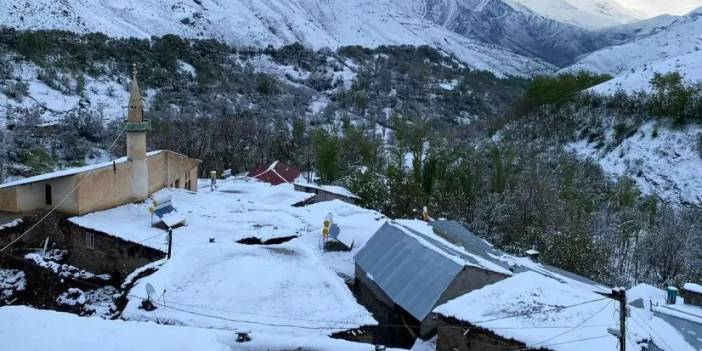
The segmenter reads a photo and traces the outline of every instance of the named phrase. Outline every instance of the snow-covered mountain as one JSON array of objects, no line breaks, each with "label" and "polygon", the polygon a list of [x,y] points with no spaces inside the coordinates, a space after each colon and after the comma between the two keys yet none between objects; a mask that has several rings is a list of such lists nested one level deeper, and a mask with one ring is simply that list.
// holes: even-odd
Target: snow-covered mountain
[{"label": "snow-covered mountain", "polygon": [[612,44],[603,36],[576,26],[562,23],[545,17],[532,11],[528,8],[510,0],[403,0],[405,8],[468,38],[498,45],[527,56],[538,57],[559,66],[570,64],[577,57]]},{"label": "snow-covered mountain", "polygon": [[648,82],[655,72],[663,73],[673,71],[678,71],[693,81],[702,79],[702,8],[679,18],[665,26],[649,29],[649,33],[624,44],[605,48],[592,53],[577,63],[567,68],[567,71],[585,70],[613,75],[616,79],[595,88],[597,92],[611,92],[620,88],[629,91],[647,89]]},{"label": "snow-covered mountain", "polygon": [[512,0],[545,17],[561,22],[574,25],[588,29],[600,29],[634,22],[639,19],[633,12],[612,0]]},{"label": "snow-covered mountain", "polygon": [[499,75],[524,75],[549,72],[554,67],[542,61],[525,57],[493,45],[487,45],[460,35],[404,9],[396,0],[365,1],[361,0],[281,0],[259,1],[236,0],[228,1],[204,0],[127,0],[123,1],[51,0],[0,1],[0,24],[21,29],[62,29],[77,32],[102,32],[111,36],[125,36],[147,37],[154,35],[176,34],[187,37],[219,39],[236,45],[275,46],[298,42],[314,48],[360,45],[372,47],[397,44],[430,45],[453,54],[473,68],[489,70]]}]

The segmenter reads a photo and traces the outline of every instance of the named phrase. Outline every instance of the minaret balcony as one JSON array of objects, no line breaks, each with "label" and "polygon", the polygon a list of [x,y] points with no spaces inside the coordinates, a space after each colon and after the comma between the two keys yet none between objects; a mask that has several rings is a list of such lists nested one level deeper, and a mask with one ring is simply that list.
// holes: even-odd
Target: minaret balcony
[{"label": "minaret balcony", "polygon": [[129,122],[125,123],[127,133],[128,132],[146,132],[150,130],[151,128],[151,124],[149,120],[146,120],[142,122]]}]

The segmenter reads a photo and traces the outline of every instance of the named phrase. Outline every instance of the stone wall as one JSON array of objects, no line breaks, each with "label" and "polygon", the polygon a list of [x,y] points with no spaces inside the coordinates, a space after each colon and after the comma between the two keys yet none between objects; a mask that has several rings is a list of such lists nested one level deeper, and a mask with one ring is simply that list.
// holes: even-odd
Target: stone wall
[{"label": "stone wall", "polygon": [[[442,317],[438,319],[438,326],[436,350],[439,351],[494,351],[517,350],[523,350],[527,345],[516,341],[503,338],[487,330],[473,326],[467,323],[459,321],[453,318]],[[467,333],[464,332],[469,329]]]},{"label": "stone wall", "polygon": [[[66,263],[95,273],[107,273],[120,281],[135,270],[149,263],[166,257],[164,252],[123,240],[119,238],[89,229],[82,228],[71,223],[67,228],[64,245],[69,252]],[[88,236],[92,236],[93,248],[88,245]],[[167,236],[164,230],[164,241]]]},{"label": "stone wall", "polygon": [[[388,298],[376,284],[366,277],[365,272],[356,264],[356,277],[353,289],[357,302],[366,308],[378,322],[379,326],[373,329],[373,343],[390,347],[404,348],[409,349],[414,343],[419,332],[419,322]],[[403,326],[407,324],[412,330],[411,334],[408,329]]]},{"label": "stone wall", "polygon": [[702,307],[702,294],[695,292],[683,289],[682,291],[681,289],[681,295],[684,299],[685,304],[689,304],[698,306]]},{"label": "stone wall", "polygon": [[[435,306],[438,306],[465,294],[502,280],[509,276],[475,267],[464,267],[457,277],[451,283],[440,297]],[[423,321],[421,332],[422,336],[428,336],[433,334],[437,326],[438,317],[432,313]]]},{"label": "stone wall", "polygon": [[[120,281],[133,271],[149,263],[165,257],[164,252],[147,247],[96,231],[80,227],[68,221],[67,216],[57,213],[53,213],[32,230],[26,236],[10,249],[9,253],[15,256],[20,256],[29,249],[40,248],[44,240],[48,237],[51,243],[51,248],[68,250],[65,263],[97,274],[108,273],[116,280]],[[24,217],[20,225],[0,231],[0,245],[4,246],[16,238],[42,217],[44,213],[37,213],[31,216]],[[89,247],[87,237],[92,236],[93,248]],[[164,240],[166,235],[164,230]]]}]

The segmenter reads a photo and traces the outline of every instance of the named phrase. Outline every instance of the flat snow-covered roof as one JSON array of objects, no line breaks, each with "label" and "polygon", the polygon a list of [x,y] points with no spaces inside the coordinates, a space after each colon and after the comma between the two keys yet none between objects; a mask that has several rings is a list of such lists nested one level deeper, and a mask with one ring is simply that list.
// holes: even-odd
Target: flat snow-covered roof
[{"label": "flat snow-covered roof", "polygon": [[[95,164],[78,167],[70,168],[42,174],[5,183],[0,185],[0,188],[5,188],[29,184],[43,181],[65,177],[113,166],[113,164],[121,164],[127,162],[127,157],[123,157],[107,162],[103,162]],[[158,150],[157,151],[147,152],[147,158],[158,154],[162,152],[162,150]]]},{"label": "flat snow-covered roof", "polygon": [[[468,293],[436,308],[435,312],[446,317],[450,317],[489,330],[506,339],[512,339],[523,343],[530,348],[541,348],[558,351],[601,350],[616,350],[618,343],[617,338],[609,334],[607,328],[618,328],[618,303],[612,299],[604,298],[595,292],[562,282],[535,272],[528,271]],[[627,333],[629,340],[639,341],[652,338],[658,346],[670,351],[690,351],[694,350],[677,330],[663,321],[650,315],[643,315],[644,311],[633,309],[631,318],[637,321],[628,324]],[[627,350],[638,351],[641,346],[628,342]],[[655,335],[651,334],[651,329],[657,330]]]}]

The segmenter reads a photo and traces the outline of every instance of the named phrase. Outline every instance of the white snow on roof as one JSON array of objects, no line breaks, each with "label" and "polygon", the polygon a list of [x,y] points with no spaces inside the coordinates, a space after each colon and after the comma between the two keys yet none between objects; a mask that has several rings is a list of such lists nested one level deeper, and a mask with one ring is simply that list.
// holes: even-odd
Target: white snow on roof
[{"label": "white snow on roof", "polygon": [[[2,184],[0,184],[0,188],[4,188],[28,184],[74,175],[99,169],[113,166],[113,164],[121,164],[127,162],[127,157],[122,157],[112,161],[72,168],[65,169],[57,171],[26,178]],[[148,158],[163,152],[160,150],[146,153]]]},{"label": "white snow on roof", "polygon": [[468,252],[462,247],[454,244],[435,234],[433,228],[426,222],[418,220],[397,220],[395,226],[418,241],[419,243],[428,248],[435,251],[461,265],[481,268],[506,275],[511,276],[512,272],[500,265]]},{"label": "white snow on roof", "polygon": [[[317,335],[322,336],[367,325],[377,325],[369,312],[357,303],[342,279],[322,264],[318,256],[302,247],[291,244],[268,246],[233,244],[229,242],[221,242],[213,244],[204,243],[177,253],[177,257],[167,262],[155,273],[140,280],[129,293],[146,299],[145,283],[153,284],[159,296],[165,289],[165,304],[179,308],[175,309],[160,306],[151,312],[140,309],[141,299],[131,297],[122,317],[131,320],[169,320],[185,325],[229,329],[244,329],[292,335]],[[230,320],[209,317],[202,314],[217,316]]]},{"label": "white snow on roof", "polygon": [[325,185],[319,185],[311,183],[305,183],[297,182],[293,184],[303,187],[305,187],[322,190],[326,192],[343,196],[356,199],[360,199],[360,198],[347,189],[341,186]]},{"label": "white snow on roof", "polygon": [[[615,350],[618,344],[617,339],[607,332],[607,328],[618,328],[617,302],[590,291],[575,287],[570,284],[562,283],[535,272],[525,272],[454,299],[436,308],[435,312],[490,330],[500,336],[522,342],[531,348],[543,348],[558,351],[593,350]],[[672,346],[671,350],[693,350],[682,338],[680,334],[668,324],[652,316],[639,315],[639,310],[632,312],[640,325],[629,323],[627,334],[629,339],[637,341],[647,338],[654,337],[648,327],[656,326],[657,334],[665,336],[665,343]],[[640,347],[630,342],[627,346],[627,350],[638,351]]]},{"label": "white snow on roof", "polygon": [[702,285],[694,283],[687,283],[685,284],[684,285],[684,289],[692,292],[702,294]]},{"label": "white snow on roof", "polygon": [[[255,237],[263,241],[274,238],[300,236],[295,242],[305,246],[318,248],[324,218],[328,213],[332,213],[345,241],[354,242],[353,251],[344,253],[334,252],[320,253],[322,260],[336,272],[352,276],[354,271],[353,256],[388,219],[382,214],[337,200],[319,203],[303,207],[292,207],[292,205],[309,198],[312,194],[294,191],[291,184],[272,185],[262,182],[248,181],[244,178],[232,178],[218,181],[218,190],[214,192],[209,191],[209,180],[201,181],[199,193],[170,189],[162,189],[155,196],[171,195],[173,207],[187,220],[187,225],[173,230],[173,252],[209,241],[210,236],[218,242],[233,242],[244,238]],[[107,210],[70,218],[72,222],[82,227],[99,231],[129,241],[161,250],[166,252],[166,232],[151,226],[151,216],[148,203],[125,205]]]},{"label": "white snow on roof", "polygon": [[[40,350],[51,351],[84,350],[119,351],[129,350],[144,351],[173,350],[204,350],[208,351],[251,350],[272,350],[310,349],[322,351],[372,351],[374,346],[368,344],[354,343],[336,339],[306,336],[305,338],[255,332],[251,334],[252,340],[244,344],[236,344],[234,333],[230,331],[166,325],[152,323],[79,317],[73,314],[15,306],[0,307],[0,338],[3,342],[3,350]],[[31,337],[27,337],[27,330],[31,330]]]},{"label": "white snow on roof", "polygon": [[[239,178],[218,181],[218,189],[210,192],[207,180],[201,181],[198,194],[182,190],[164,189],[154,196],[170,195],[172,204],[187,220],[187,225],[173,230],[173,256],[155,273],[143,279],[130,291],[131,295],[146,297],[145,284],[151,282],[159,295],[165,289],[165,304],[201,314],[197,315],[163,307],[151,312],[139,309],[140,300],[131,298],[123,316],[132,320],[165,320],[184,325],[230,329],[245,328],[260,332],[316,336],[376,323],[370,314],[358,304],[340,276],[353,277],[355,254],[387,219],[379,213],[337,200],[300,207],[291,206],[309,197],[308,193],[294,191],[292,184],[273,185]],[[166,231],[152,227],[147,203],[127,205],[70,219],[73,223],[130,241],[166,251]],[[324,252],[320,245],[323,220],[331,212],[345,239],[355,243],[352,252]],[[298,237],[278,246],[247,246],[235,243],[240,239],[255,237],[265,240],[291,236]],[[204,314],[240,321],[234,322],[211,317]],[[209,238],[215,238],[215,243],[209,243]]]}]

